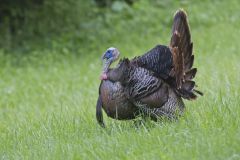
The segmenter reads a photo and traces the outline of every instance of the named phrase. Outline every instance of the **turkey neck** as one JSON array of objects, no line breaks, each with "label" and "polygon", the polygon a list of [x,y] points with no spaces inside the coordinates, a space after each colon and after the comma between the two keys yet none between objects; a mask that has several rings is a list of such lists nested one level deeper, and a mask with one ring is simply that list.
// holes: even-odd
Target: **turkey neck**
[{"label": "turkey neck", "polygon": [[120,85],[127,86],[125,85],[129,83],[130,76],[132,71],[133,70],[131,66],[128,67],[124,66],[124,68],[118,68],[120,67],[109,69],[108,72],[105,74],[107,74],[108,80],[112,81],[113,82],[119,82],[122,84]]}]

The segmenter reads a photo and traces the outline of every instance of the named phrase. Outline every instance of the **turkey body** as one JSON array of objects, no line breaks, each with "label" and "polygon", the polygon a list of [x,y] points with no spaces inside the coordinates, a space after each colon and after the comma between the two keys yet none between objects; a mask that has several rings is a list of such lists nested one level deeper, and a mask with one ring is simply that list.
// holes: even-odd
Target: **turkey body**
[{"label": "turkey body", "polygon": [[[127,85],[123,85],[119,82],[115,82],[108,80],[103,80],[100,85],[99,90],[99,96],[97,106],[97,119],[100,124],[104,125],[101,108],[103,108],[107,115],[108,116],[114,119],[122,120],[126,120],[133,119],[140,115],[140,114],[150,116],[153,120],[157,120],[160,117],[164,116],[168,118],[172,118],[177,116],[183,113],[184,109],[184,104],[180,96],[166,83],[162,80],[152,75],[150,71],[140,67],[135,67],[133,76],[131,78],[135,82],[131,83],[131,87]],[[110,69],[109,74],[116,72],[114,69]],[[111,80],[111,75],[109,77]]]}]

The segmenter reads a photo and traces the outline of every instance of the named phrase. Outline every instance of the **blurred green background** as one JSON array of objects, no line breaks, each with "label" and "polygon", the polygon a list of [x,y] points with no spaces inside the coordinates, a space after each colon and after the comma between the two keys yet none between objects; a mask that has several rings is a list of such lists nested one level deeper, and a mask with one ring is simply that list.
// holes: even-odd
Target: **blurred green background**
[{"label": "blurred green background", "polygon": [[[197,1],[183,0],[179,1],[153,0],[62,0],[56,1],[52,0],[0,0],[0,7],[0,124],[0,159],[175,159],[240,159],[240,112],[239,108],[240,100],[240,62],[240,47],[239,43],[240,27],[240,2],[236,0],[209,0]],[[137,127],[130,121],[119,121],[113,120],[104,115],[107,126],[105,130],[100,128],[95,119],[95,106],[98,94],[99,78],[102,66],[100,58],[104,51],[111,46],[117,47],[121,53],[121,57],[132,57],[140,55],[152,48],[157,44],[169,44],[174,13],[180,8],[185,9],[188,15],[194,46],[195,61],[194,66],[198,68],[196,79],[199,90],[204,91],[204,96],[195,101],[186,101],[186,114],[177,123],[148,121],[145,125]]]}]

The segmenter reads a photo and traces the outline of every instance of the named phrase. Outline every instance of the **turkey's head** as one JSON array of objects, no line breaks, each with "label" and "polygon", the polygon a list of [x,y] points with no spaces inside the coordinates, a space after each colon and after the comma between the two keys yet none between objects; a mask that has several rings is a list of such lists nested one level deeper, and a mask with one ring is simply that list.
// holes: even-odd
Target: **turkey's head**
[{"label": "turkey's head", "polygon": [[109,47],[111,48],[108,48],[104,54],[102,56],[103,65],[103,69],[102,73],[100,77],[101,80],[107,79],[107,75],[106,74],[111,64],[119,58],[120,53],[118,49],[113,47]]}]

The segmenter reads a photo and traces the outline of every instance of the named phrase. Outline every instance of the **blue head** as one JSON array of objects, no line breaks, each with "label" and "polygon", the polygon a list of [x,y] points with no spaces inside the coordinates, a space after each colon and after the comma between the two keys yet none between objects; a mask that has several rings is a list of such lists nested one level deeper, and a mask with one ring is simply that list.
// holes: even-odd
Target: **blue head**
[{"label": "blue head", "polygon": [[[113,62],[117,60],[120,54],[120,53],[117,48],[111,47],[107,49],[105,53],[104,53],[102,57],[103,63],[103,72],[107,72],[108,69]],[[104,61],[105,59],[105,63]]]}]

